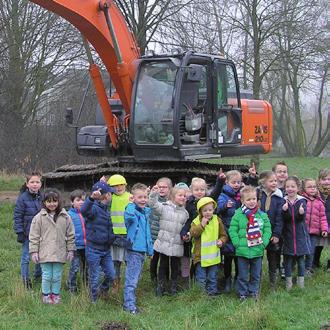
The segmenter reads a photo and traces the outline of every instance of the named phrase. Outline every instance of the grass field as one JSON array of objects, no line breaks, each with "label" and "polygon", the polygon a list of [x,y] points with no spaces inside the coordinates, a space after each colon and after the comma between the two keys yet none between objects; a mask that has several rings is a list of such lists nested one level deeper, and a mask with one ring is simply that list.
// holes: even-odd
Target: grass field
[{"label": "grass field", "polygon": [[[95,305],[91,305],[88,301],[87,294],[84,290],[76,296],[71,296],[63,288],[63,303],[58,306],[43,305],[40,300],[40,283],[32,291],[24,292],[19,275],[20,245],[16,241],[16,236],[12,229],[12,220],[13,204],[0,204],[0,329],[88,329],[120,329],[103,326],[110,322],[123,322],[132,329],[319,329],[323,325],[330,321],[329,310],[330,280],[330,274],[320,269],[313,278],[306,280],[306,289],[302,291],[295,287],[289,294],[284,290],[282,281],[277,292],[273,294],[269,293],[266,272],[266,262],[264,262],[264,276],[262,281],[261,298],[259,302],[249,301],[240,304],[234,293],[228,296],[222,295],[216,298],[209,298],[205,296],[196,289],[191,290],[173,297],[156,298],[153,293],[153,289],[148,276],[147,264],[137,292],[139,305],[143,312],[139,315],[130,315],[122,311],[122,296],[116,299],[112,299],[108,302],[100,301]],[[328,249],[323,255],[322,259],[323,265],[330,254]]]},{"label": "grass field", "polygon": [[[258,169],[258,173],[265,170],[270,170],[275,163],[279,161],[284,161],[288,166],[290,175],[295,175],[302,179],[308,177],[317,178],[320,169],[326,168],[330,168],[330,158],[326,158],[308,157],[301,158],[277,157],[273,157],[266,155],[261,155],[260,158],[260,165]],[[236,157],[234,158],[225,158],[218,160],[209,160],[207,161],[213,163],[226,164],[250,164],[250,157]]]},{"label": "grass field", "polygon": [[[121,322],[131,329],[293,329],[319,329],[326,324],[330,324],[329,308],[330,304],[330,274],[321,269],[317,271],[313,278],[306,279],[306,286],[305,290],[294,289],[289,293],[284,290],[284,283],[279,280],[279,290],[273,294],[268,291],[267,269],[266,260],[264,260],[264,273],[261,290],[261,298],[259,302],[249,301],[241,304],[234,294],[212,298],[208,298],[195,288],[174,297],[155,298],[146,265],[137,293],[138,303],[142,310],[142,314],[133,316],[122,311],[122,295],[107,302],[99,301],[95,306],[89,303],[85,288],[77,296],[72,296],[63,289],[63,303],[58,306],[44,306],[40,300],[40,283],[36,284],[33,290],[26,292],[22,287],[19,274],[20,250],[21,246],[17,242],[12,227],[13,204],[7,203],[0,204],[0,329],[121,329],[105,325],[114,322]],[[295,174],[301,177],[316,177],[320,168],[329,167],[329,159],[313,158],[285,158],[288,165],[290,174]],[[0,191],[18,191],[24,180],[22,176],[9,176],[0,174]],[[273,158],[266,157],[261,159],[259,171],[271,168],[274,163],[284,158]],[[227,158],[220,161],[226,163],[249,164],[249,158],[241,158],[237,159]],[[330,257],[329,249],[323,252],[322,259],[323,265]],[[65,269],[64,282],[67,274],[68,265]]]}]

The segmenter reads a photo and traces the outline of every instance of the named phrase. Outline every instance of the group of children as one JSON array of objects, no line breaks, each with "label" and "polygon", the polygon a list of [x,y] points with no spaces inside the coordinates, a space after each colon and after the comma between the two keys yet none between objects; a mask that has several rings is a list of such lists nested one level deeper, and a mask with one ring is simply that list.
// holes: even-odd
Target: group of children
[{"label": "group of children", "polygon": [[[141,183],[134,184],[129,194],[126,190],[127,183],[124,177],[118,174],[112,175],[108,181],[103,177],[93,185],[89,198],[79,189],[71,193],[72,208],[67,212],[61,205],[60,193],[55,189],[49,188],[40,194],[41,178],[40,173],[33,173],[27,177],[25,188],[18,198],[14,213],[14,226],[18,242],[22,243],[21,274],[24,286],[30,289],[29,268],[29,257],[36,264],[35,277],[42,275],[42,299],[45,304],[59,304],[63,266],[66,261],[72,262],[66,284],[71,293],[77,292],[77,275],[79,268],[83,282],[88,283],[91,302],[95,303],[99,297],[107,298],[111,286],[113,294],[118,294],[121,284],[121,264],[126,263],[123,310],[134,314],[138,313],[135,293],[146,257],[150,255],[150,277],[155,286],[155,295],[177,294],[180,280],[183,289],[190,287],[191,277],[210,296],[219,295],[218,274],[221,267],[224,272],[224,292],[229,293],[235,285],[240,300],[245,301],[248,297],[259,298],[262,263],[265,248],[267,252],[270,288],[275,291],[282,255],[287,291],[292,288],[292,269],[297,264],[297,285],[303,289],[305,274],[312,275],[315,268],[320,266],[320,256],[323,246],[327,246],[330,216],[330,169],[321,170],[318,181],[306,178],[301,185],[297,177],[288,175],[288,170],[284,161],[275,165],[272,170],[263,172],[258,176],[253,165],[249,171],[249,175],[244,181],[241,173],[235,170],[219,174],[214,189],[209,193],[207,183],[202,178],[194,178],[189,186],[181,181],[173,187],[170,178],[160,178],[152,189]],[[231,270],[233,262],[235,266],[234,278]]]}]

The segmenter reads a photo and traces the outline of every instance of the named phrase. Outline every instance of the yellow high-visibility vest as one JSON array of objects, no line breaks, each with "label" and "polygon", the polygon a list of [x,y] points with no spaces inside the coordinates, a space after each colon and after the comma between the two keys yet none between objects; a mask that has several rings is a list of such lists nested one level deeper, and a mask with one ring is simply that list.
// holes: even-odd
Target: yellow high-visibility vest
[{"label": "yellow high-visibility vest", "polygon": [[111,204],[111,218],[113,226],[113,230],[114,234],[123,234],[123,235],[127,234],[127,232],[124,219],[124,213],[125,209],[129,202],[130,194],[131,193],[126,192],[125,193],[121,195],[117,195],[113,194]]},{"label": "yellow high-visibility vest", "polygon": [[[218,264],[221,262],[220,248],[216,245],[219,235],[219,224],[217,215],[213,215],[213,216],[207,225],[206,225],[204,230],[201,235],[201,266],[206,267]],[[199,225],[200,221],[199,216],[193,220],[193,224]]]}]

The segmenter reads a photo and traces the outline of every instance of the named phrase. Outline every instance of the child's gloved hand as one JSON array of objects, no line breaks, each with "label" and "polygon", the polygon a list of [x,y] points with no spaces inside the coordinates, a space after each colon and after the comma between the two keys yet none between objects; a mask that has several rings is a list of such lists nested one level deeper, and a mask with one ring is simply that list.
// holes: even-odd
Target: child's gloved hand
[{"label": "child's gloved hand", "polygon": [[74,257],[74,251],[69,251],[67,254],[67,258],[66,256],[67,261],[72,262],[72,261]]},{"label": "child's gloved hand", "polygon": [[327,237],[328,236],[328,232],[326,231],[322,231],[321,235],[323,236],[321,237]]},{"label": "child's gloved hand", "polygon": [[39,262],[39,254],[36,252],[35,252],[31,254],[31,258],[33,263],[36,264],[40,263]]},{"label": "child's gloved hand", "polygon": [[286,201],[286,203],[282,206],[282,210],[285,211],[289,210],[288,209],[288,201]]},{"label": "child's gloved hand", "polygon": [[299,208],[299,214],[302,215],[306,212],[305,211],[302,204],[301,204]]},{"label": "child's gloved hand", "polygon": [[17,235],[17,242],[20,243],[24,243],[25,241],[25,236],[23,232],[19,233]]}]

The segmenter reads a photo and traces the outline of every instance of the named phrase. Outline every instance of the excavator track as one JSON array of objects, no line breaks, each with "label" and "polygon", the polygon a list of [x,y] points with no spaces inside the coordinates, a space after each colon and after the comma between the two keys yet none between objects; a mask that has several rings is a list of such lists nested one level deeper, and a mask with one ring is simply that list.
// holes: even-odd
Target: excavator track
[{"label": "excavator track", "polygon": [[224,172],[229,170],[236,169],[240,171],[244,174],[248,173],[248,165],[216,164],[205,163],[196,161],[174,162],[135,163],[126,163],[115,161],[96,164],[78,165],[65,165],[43,175],[43,182],[45,187],[54,187],[67,192],[79,188],[88,191],[94,182],[98,181],[103,175],[107,176],[118,173],[124,176],[131,187],[136,182],[140,182],[153,186],[159,177],[168,177],[172,179],[174,183],[183,182],[189,183],[193,177],[200,177],[205,179],[209,184],[214,184],[216,176],[221,167]]}]

